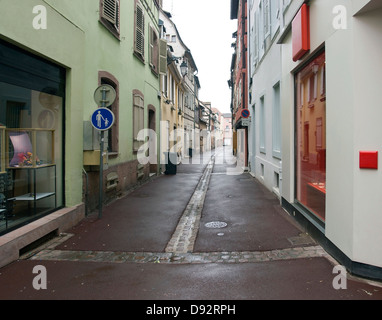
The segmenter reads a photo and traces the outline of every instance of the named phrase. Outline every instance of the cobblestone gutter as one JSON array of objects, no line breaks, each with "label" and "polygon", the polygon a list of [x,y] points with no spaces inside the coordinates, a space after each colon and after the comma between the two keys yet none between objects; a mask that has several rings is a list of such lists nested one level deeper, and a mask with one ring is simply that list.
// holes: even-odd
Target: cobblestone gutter
[{"label": "cobblestone gutter", "polygon": [[41,251],[29,259],[33,260],[73,261],[92,262],[125,263],[160,263],[169,264],[173,263],[178,264],[233,263],[248,263],[272,261],[305,258],[312,258],[323,257],[328,258],[328,254],[319,246],[313,246],[309,247],[300,247],[277,250],[266,251],[260,252],[261,251],[225,252],[186,253],[164,253],[132,252],[111,252],[89,251],[72,251],[52,250],[48,249]]},{"label": "cobblestone gutter", "polygon": [[205,198],[214,164],[215,159],[214,155],[210,160],[194,192],[178,224],[176,229],[165,250],[168,253],[183,253],[192,252],[194,247],[204,203]]}]

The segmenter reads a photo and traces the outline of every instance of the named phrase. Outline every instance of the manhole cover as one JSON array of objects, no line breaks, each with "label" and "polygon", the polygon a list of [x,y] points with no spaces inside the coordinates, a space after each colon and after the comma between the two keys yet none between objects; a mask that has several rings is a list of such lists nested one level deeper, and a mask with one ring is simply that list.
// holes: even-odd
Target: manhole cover
[{"label": "manhole cover", "polygon": [[210,222],[205,224],[206,227],[208,228],[212,228],[216,229],[223,228],[227,226],[227,223],[218,221],[214,221],[216,222]]}]

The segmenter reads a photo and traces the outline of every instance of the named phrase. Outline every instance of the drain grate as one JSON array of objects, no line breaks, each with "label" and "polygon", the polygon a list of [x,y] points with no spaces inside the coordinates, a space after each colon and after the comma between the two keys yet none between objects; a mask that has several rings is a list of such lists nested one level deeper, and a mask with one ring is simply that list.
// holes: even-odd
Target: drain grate
[{"label": "drain grate", "polygon": [[218,229],[223,228],[227,226],[227,223],[218,221],[213,221],[215,222],[210,222],[205,224],[205,227],[209,228]]}]

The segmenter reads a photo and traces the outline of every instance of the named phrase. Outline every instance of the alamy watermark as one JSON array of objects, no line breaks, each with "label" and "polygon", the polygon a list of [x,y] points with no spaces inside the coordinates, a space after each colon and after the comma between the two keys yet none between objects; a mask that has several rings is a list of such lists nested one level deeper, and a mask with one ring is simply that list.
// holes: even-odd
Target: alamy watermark
[{"label": "alamy watermark", "polygon": [[[336,16],[333,18],[332,25],[334,29],[338,30],[342,30],[347,29],[347,10],[346,6],[342,5],[335,5],[332,10],[332,14]],[[33,7],[32,13],[35,15],[32,22],[33,28],[37,30],[47,30],[47,8],[43,5],[37,5]]]},{"label": "alamy watermark", "polygon": [[[41,290],[47,290],[47,271],[46,266],[38,265],[33,268],[33,274],[37,274],[33,279],[32,284],[33,288],[38,291]],[[347,290],[347,272],[345,267],[341,265],[336,265],[333,269],[332,274],[337,275],[333,279],[332,283],[332,287],[336,290]]]},{"label": "alamy watermark", "polygon": [[334,278],[332,282],[332,285],[335,290],[343,290],[347,289],[347,272],[345,267],[341,265],[338,265],[334,267],[332,272],[333,274],[337,274]]},{"label": "alamy watermark", "polygon": [[337,16],[335,16],[332,23],[333,28],[337,30],[343,30],[347,29],[347,10],[345,6],[341,5],[338,5],[333,8],[332,13]]},{"label": "alamy watermark", "polygon": [[33,8],[32,13],[35,14],[35,17],[34,17],[32,22],[33,28],[37,30],[42,30],[40,29],[46,30],[47,28],[47,10],[45,6],[43,5],[38,5],[34,7]]},{"label": "alamy watermark", "polygon": [[[170,131],[166,128],[167,122],[161,120],[160,133],[160,148],[158,148],[158,135],[153,129],[143,129],[139,131],[136,140],[142,143],[137,153],[137,158],[139,163],[144,165],[149,164],[161,164],[163,165],[171,163],[175,165],[181,164],[208,164],[211,158],[202,156],[212,150],[212,140],[216,146],[222,146],[224,137],[219,133],[211,132],[205,129],[201,130],[197,129],[187,130],[181,128]],[[238,175],[244,173],[244,167],[240,161],[241,158],[244,158],[244,151],[239,147],[245,144],[240,142],[245,136],[243,128],[238,131],[238,145],[237,156],[229,155],[228,153],[224,153],[223,157],[217,157],[214,164],[224,164],[228,165],[226,171],[227,175]]]},{"label": "alamy watermark", "polygon": [[47,271],[46,267],[41,265],[38,265],[33,268],[33,274],[37,274],[33,279],[32,284],[34,289],[37,290],[47,290]]}]

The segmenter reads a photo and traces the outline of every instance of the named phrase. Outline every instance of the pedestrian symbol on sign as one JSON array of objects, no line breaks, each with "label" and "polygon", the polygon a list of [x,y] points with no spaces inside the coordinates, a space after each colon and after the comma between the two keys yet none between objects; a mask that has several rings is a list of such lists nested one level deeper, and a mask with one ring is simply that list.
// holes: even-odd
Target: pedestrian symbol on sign
[{"label": "pedestrian symbol on sign", "polygon": [[109,122],[107,118],[106,119],[102,116],[101,111],[98,111],[98,113],[96,117],[97,122],[97,126],[98,128],[102,128],[102,124],[101,120],[104,120],[105,126],[106,128]]},{"label": "pedestrian symbol on sign", "polygon": [[93,113],[92,118],[92,124],[95,129],[101,131],[105,131],[110,129],[114,123],[115,117],[114,119],[114,115],[112,111],[106,108],[99,108]]}]

